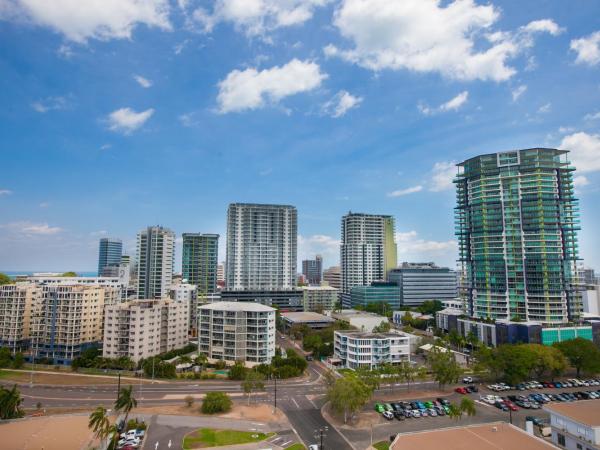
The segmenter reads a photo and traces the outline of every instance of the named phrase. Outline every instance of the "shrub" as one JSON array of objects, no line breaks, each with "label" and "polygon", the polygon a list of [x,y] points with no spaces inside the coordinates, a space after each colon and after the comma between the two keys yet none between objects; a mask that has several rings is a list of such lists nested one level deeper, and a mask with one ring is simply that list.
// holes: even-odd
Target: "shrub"
[{"label": "shrub", "polygon": [[202,403],[201,412],[207,414],[214,414],[222,412],[226,412],[230,410],[232,406],[232,402],[230,397],[226,393],[222,392],[208,392],[205,397]]},{"label": "shrub", "polygon": [[184,400],[187,407],[190,408],[193,406],[194,402],[194,397],[190,395],[189,395],[185,397]]}]

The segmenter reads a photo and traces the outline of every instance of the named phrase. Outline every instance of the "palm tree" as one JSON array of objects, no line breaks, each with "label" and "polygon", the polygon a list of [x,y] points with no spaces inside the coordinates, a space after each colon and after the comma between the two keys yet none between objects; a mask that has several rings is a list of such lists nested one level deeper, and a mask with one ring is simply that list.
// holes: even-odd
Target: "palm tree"
[{"label": "palm tree", "polygon": [[88,428],[92,429],[95,435],[99,439],[105,439],[108,435],[111,424],[107,416],[107,410],[103,407],[99,405],[90,415],[88,424]]},{"label": "palm tree", "polygon": [[131,385],[128,387],[120,389],[118,397],[114,405],[116,410],[125,414],[125,418],[124,423],[127,424],[128,413],[129,414],[131,410],[137,406],[137,401],[133,395],[133,389]]},{"label": "palm tree", "polygon": [[12,389],[7,389],[3,387],[0,387],[0,419],[11,419],[21,417],[25,414],[20,407],[22,400],[20,393],[16,385],[13,385]]},{"label": "palm tree", "polygon": [[448,409],[447,415],[451,418],[457,420],[461,419],[462,415],[462,411],[461,411],[460,407],[454,404],[449,404]]},{"label": "palm tree", "polygon": [[204,369],[204,367],[208,360],[206,355],[202,353],[200,353],[195,359],[195,364],[200,366],[202,372]]},{"label": "palm tree", "polygon": [[475,416],[476,414],[476,409],[474,401],[470,398],[466,397],[463,397],[460,404],[460,409],[461,413],[465,413],[469,416]]}]

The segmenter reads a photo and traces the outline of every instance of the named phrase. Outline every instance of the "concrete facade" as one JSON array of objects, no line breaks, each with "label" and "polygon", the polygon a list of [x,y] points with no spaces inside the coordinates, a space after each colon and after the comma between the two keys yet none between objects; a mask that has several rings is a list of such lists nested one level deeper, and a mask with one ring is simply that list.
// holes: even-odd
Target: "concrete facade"
[{"label": "concrete facade", "polygon": [[384,364],[398,364],[404,361],[410,361],[410,337],[399,333],[374,333],[355,331],[334,331],[334,358],[341,360],[343,367],[351,369],[365,368],[372,369]]}]

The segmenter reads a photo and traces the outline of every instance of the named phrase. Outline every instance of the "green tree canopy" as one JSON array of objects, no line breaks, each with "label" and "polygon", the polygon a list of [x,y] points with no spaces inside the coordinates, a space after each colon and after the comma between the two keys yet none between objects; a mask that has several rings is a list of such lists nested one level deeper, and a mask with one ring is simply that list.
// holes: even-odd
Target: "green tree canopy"
[{"label": "green tree canopy", "polygon": [[568,360],[571,366],[576,368],[578,378],[582,372],[592,375],[600,372],[600,351],[593,342],[583,338],[577,338],[553,344],[555,347],[559,349]]},{"label": "green tree canopy", "polygon": [[130,412],[133,408],[137,407],[137,401],[134,397],[133,392],[133,388],[130,384],[130,386],[121,388],[118,395],[117,399],[114,404],[115,410],[124,413],[125,417],[124,422],[127,423],[127,418]]},{"label": "green tree canopy", "polygon": [[336,414],[343,414],[344,420],[346,424],[348,415],[360,410],[369,400],[372,394],[372,390],[363,381],[356,377],[349,376],[337,379],[333,385],[328,389],[327,396],[333,410]]},{"label": "green tree canopy", "polygon": [[76,277],[79,275],[75,272],[73,271],[69,271],[64,273],[60,276],[65,277]]},{"label": "green tree canopy", "polygon": [[9,276],[5,274],[0,272],[0,285],[2,285],[9,284],[13,282],[12,280]]},{"label": "green tree canopy", "polygon": [[253,392],[261,391],[265,389],[264,379],[265,379],[264,375],[257,371],[251,369],[246,375],[244,381],[242,381],[241,386],[244,392],[248,398],[248,404],[250,404],[250,400]]},{"label": "green tree canopy", "polygon": [[4,420],[9,419],[19,418],[24,416],[24,412],[21,408],[22,399],[16,385],[14,385],[10,390],[0,385],[0,419]]},{"label": "green tree canopy", "polygon": [[456,361],[453,353],[449,350],[444,351],[434,346],[427,356],[427,360],[434,380],[438,382],[439,386],[442,390],[445,385],[456,383],[463,372],[462,368],[460,366]]},{"label": "green tree canopy", "polygon": [[417,307],[417,310],[423,314],[432,315],[441,310],[444,309],[442,302],[438,300],[427,300]]},{"label": "green tree canopy", "polygon": [[226,393],[217,391],[208,392],[202,402],[201,411],[206,414],[214,414],[222,412],[226,412],[230,410],[232,406],[232,402],[230,397]]}]

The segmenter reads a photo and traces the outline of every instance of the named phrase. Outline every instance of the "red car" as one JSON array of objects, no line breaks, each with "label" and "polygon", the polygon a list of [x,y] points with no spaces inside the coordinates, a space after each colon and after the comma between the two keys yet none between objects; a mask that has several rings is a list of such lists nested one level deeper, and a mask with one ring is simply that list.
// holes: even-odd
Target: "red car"
[{"label": "red car", "polygon": [[509,400],[505,400],[504,402],[509,409],[513,412],[518,410],[518,408],[514,403]]},{"label": "red car", "polygon": [[468,392],[464,387],[457,387],[455,390],[455,392],[465,395],[469,393]]}]

